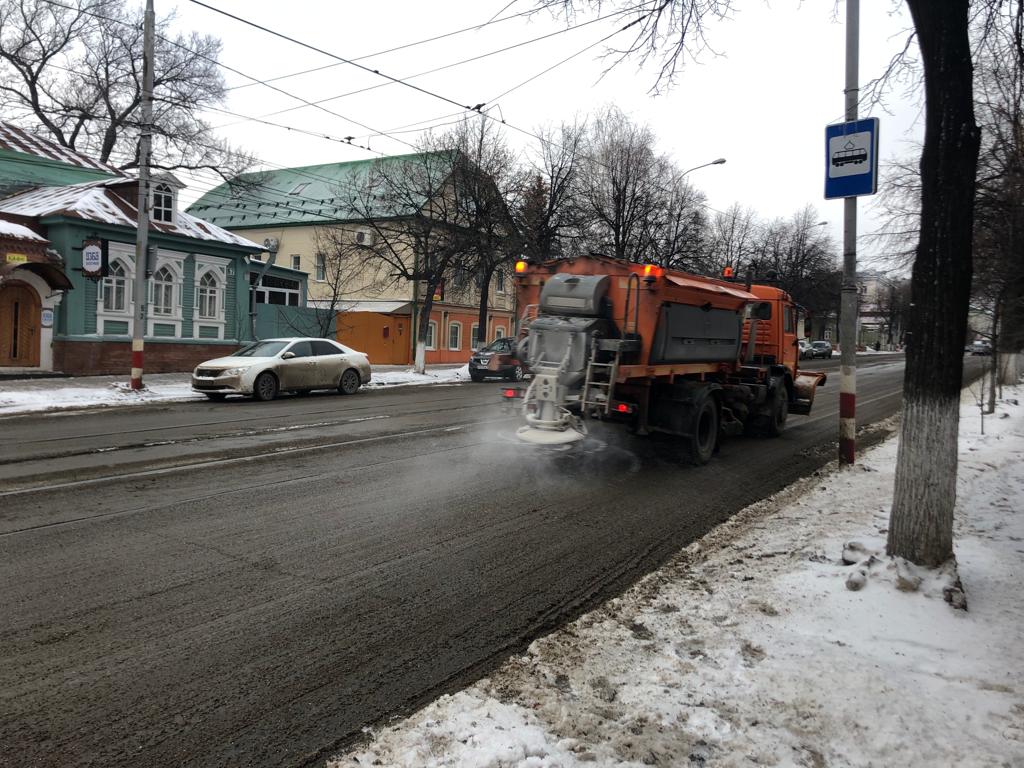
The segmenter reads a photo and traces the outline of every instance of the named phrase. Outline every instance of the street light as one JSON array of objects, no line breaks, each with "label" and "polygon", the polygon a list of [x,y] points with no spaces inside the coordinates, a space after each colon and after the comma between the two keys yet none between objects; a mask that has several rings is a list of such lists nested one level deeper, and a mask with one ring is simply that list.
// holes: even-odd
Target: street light
[{"label": "street light", "polygon": [[719,158],[704,164],[696,166],[687,170],[680,174],[678,178],[681,178],[693,171],[701,168],[713,165],[720,165],[726,163],[726,158]]}]

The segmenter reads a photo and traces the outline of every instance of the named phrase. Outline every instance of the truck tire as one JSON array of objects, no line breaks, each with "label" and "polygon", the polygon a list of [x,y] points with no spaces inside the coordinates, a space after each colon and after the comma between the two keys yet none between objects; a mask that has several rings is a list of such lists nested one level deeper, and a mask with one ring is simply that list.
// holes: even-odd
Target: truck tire
[{"label": "truck tire", "polygon": [[788,415],[788,394],[784,383],[780,381],[774,389],[771,400],[771,409],[765,420],[765,434],[769,437],[779,437],[784,431]]},{"label": "truck tire", "polygon": [[689,463],[699,466],[707,463],[714,453],[717,442],[719,427],[719,413],[714,398],[706,395],[697,400],[691,414],[690,435],[684,438],[687,457]]}]

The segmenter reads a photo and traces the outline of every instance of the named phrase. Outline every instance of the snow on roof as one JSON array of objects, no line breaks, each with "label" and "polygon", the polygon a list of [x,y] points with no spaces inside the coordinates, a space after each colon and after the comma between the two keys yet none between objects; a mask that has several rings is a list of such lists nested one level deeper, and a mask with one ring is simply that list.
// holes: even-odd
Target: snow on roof
[{"label": "snow on roof", "polygon": [[0,148],[57,161],[65,164],[104,172],[116,175],[124,176],[120,170],[108,164],[97,161],[85,155],[46,139],[34,135],[23,129],[5,122],[0,122]]},{"label": "snow on roof", "polygon": [[[44,187],[0,201],[0,212],[32,217],[61,215],[95,222],[135,228],[137,224],[137,208],[111,187],[131,184],[136,180],[123,178],[107,179],[60,187]],[[262,246],[182,211],[177,211],[174,223],[150,221],[150,229],[162,233],[224,243],[262,251]]]},{"label": "snow on roof", "polygon": [[48,242],[45,238],[32,231],[28,227],[1,219],[0,220],[0,236],[10,237],[41,242]]}]

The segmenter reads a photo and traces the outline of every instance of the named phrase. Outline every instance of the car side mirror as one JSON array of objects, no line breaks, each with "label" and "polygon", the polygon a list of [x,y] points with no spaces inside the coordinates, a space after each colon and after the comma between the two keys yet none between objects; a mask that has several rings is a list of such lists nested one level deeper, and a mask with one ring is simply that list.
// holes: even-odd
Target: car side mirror
[{"label": "car side mirror", "polygon": [[295,353],[290,351],[289,351],[282,353],[281,358],[285,360],[291,359],[296,357]]}]

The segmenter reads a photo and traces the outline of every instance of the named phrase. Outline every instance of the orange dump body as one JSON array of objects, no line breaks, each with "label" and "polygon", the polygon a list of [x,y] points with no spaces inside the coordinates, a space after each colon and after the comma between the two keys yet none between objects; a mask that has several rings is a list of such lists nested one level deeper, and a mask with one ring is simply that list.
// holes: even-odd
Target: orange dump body
[{"label": "orange dump body", "polygon": [[[618,381],[636,377],[687,375],[698,373],[727,373],[740,367],[740,354],[726,362],[659,363],[653,360],[652,350],[664,304],[668,303],[735,312],[741,317],[748,304],[767,301],[773,304],[771,320],[758,320],[756,355],[769,356],[782,363],[780,351],[786,348],[782,332],[786,315],[792,329],[792,363],[794,372],[798,353],[796,338],[796,320],[788,294],[774,287],[754,286],[748,291],[738,284],[647,265],[627,263],[601,256],[588,256],[569,260],[555,261],[529,267],[516,275],[520,310],[539,304],[542,288],[551,275],[562,273],[577,275],[608,275],[611,279],[607,296],[612,305],[614,321],[624,335],[637,335],[643,343],[636,364],[620,366]],[[743,339],[740,350],[745,352],[750,330],[750,320],[744,324]]]}]

